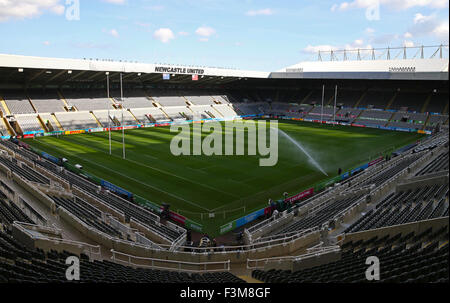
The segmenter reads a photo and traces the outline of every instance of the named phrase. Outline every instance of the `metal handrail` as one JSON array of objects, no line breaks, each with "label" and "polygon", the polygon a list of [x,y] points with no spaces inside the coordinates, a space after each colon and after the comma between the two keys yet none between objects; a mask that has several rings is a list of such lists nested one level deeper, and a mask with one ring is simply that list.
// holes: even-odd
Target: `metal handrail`
[{"label": "metal handrail", "polygon": [[[292,256],[275,257],[258,259],[247,259],[247,269],[251,269],[264,268],[265,265],[271,261],[280,263],[284,261],[298,261],[310,258],[319,256],[326,253],[334,252],[338,252],[341,250],[339,246],[331,246],[327,247],[324,247],[320,249],[322,250],[310,252],[302,255]],[[251,262],[255,262],[255,266],[250,266]],[[259,262],[263,262],[263,266],[258,266]]]},{"label": "metal handrail", "polygon": [[[169,270],[173,270],[189,272],[217,272],[230,271],[230,260],[225,261],[207,262],[191,262],[171,260],[151,258],[134,256],[132,255],[116,251],[113,249],[111,249],[112,256],[111,259],[115,262],[120,263],[124,263],[130,266],[148,268]],[[173,268],[155,265],[155,262],[158,262],[178,265],[178,268]],[[223,269],[207,269],[207,265],[220,265],[224,265]],[[196,266],[201,267],[203,266],[203,269],[194,269],[196,270],[182,268],[182,265]],[[151,265],[133,263],[132,259],[151,262]],[[127,261],[121,260],[116,258],[116,255],[120,256],[124,256],[129,260]]]},{"label": "metal handrail", "polygon": [[64,244],[76,245],[80,247],[88,248],[89,256],[91,258],[93,254],[101,256],[101,249],[100,245],[93,245],[83,242],[66,239],[50,237],[46,236],[42,236],[30,233],[28,229],[24,228],[24,226],[28,226],[37,228],[49,231],[60,231],[59,229],[55,228],[34,225],[29,223],[14,221],[13,225],[26,234],[32,239],[37,240],[46,240],[58,243],[59,244],[63,243]]},{"label": "metal handrail", "polygon": [[[257,243],[245,245],[235,246],[230,246],[208,247],[200,247],[180,246],[177,248],[182,249],[190,250],[192,254],[198,253],[201,254],[213,252],[213,251],[218,252],[225,252],[229,253],[236,252],[249,251],[264,248],[269,248],[276,245],[284,244],[289,243],[298,239],[313,232],[318,230],[318,227],[313,227],[315,228],[308,229],[294,235],[278,239]],[[170,247],[170,245],[162,244],[158,244],[162,247]]]},{"label": "metal handrail", "polygon": [[[281,236],[284,236],[284,238],[294,237],[294,236],[302,234],[303,235],[309,232],[311,232],[317,229],[317,227],[312,227],[314,228],[303,229],[305,230],[299,230],[282,234]],[[270,236],[263,237],[256,239],[253,243],[263,242],[267,242],[281,239],[280,235],[268,235]]]}]

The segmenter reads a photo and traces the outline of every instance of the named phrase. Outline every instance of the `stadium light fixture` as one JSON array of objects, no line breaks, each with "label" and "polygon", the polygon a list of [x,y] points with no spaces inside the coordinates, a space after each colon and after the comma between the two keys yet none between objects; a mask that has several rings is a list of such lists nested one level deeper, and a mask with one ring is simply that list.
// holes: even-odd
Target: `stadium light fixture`
[{"label": "stadium light fixture", "polygon": [[72,74],[72,70],[68,70],[68,74]]},{"label": "stadium light fixture", "polygon": [[23,71],[23,68],[19,68],[18,71],[18,72],[23,73],[24,69]]}]

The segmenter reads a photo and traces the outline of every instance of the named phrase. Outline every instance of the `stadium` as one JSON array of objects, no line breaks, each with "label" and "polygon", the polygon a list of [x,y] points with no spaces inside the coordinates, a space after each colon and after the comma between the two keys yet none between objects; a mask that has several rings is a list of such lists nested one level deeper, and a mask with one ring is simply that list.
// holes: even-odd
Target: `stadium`
[{"label": "stadium", "polygon": [[[449,182],[448,45],[331,51],[319,51],[315,60],[301,62],[274,72],[91,59],[72,59],[0,54],[0,283],[67,283],[67,259],[74,256],[79,262],[79,282],[137,283],[448,283]],[[198,129],[203,149],[213,126],[219,129],[216,153],[195,153],[195,146],[188,146],[189,154],[173,154],[172,143],[186,128],[188,141]],[[277,138],[277,160],[274,165],[260,166],[262,156],[251,151],[271,144],[272,135]],[[378,278],[369,279],[367,260],[374,257],[382,264]],[[238,142],[232,142],[230,154],[222,154],[223,147],[241,135],[243,139],[241,153],[233,154]],[[260,132],[257,139],[252,130]],[[232,124],[231,133],[225,128]]]}]

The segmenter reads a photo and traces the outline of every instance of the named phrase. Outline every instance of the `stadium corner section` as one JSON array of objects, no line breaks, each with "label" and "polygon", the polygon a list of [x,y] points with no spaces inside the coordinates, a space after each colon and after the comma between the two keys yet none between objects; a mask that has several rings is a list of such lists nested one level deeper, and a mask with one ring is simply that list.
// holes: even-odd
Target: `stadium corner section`
[{"label": "stadium corner section", "polygon": [[[380,157],[334,177],[328,178],[295,195],[274,201],[269,205],[263,208],[250,209],[245,212],[230,217],[230,221],[220,226],[211,223],[211,219],[205,222],[199,223],[180,214],[170,210],[164,215],[172,221],[177,223],[186,228],[199,233],[207,233],[211,236],[223,235],[229,232],[253,222],[258,218],[270,216],[274,210],[281,211],[290,211],[292,206],[308,198],[334,184],[345,180],[369,167],[374,165],[382,161],[384,157]],[[32,151],[44,158],[58,165],[63,166],[70,171],[85,178],[94,183],[126,199],[146,208],[159,215],[163,215],[165,209],[161,206],[144,198],[111,183],[85,171],[67,162],[63,162],[58,158],[18,140],[19,145]],[[274,119],[298,121],[359,127],[367,127],[363,125],[354,125],[346,123],[331,121],[320,121],[286,117],[270,116],[261,114],[235,117],[234,119]],[[58,131],[49,133],[41,132],[35,132],[24,134],[23,138],[30,138],[46,136],[53,136],[91,133],[108,131],[108,128],[96,128],[92,129],[65,131]],[[199,123],[208,122],[208,120],[222,121],[225,119],[202,119],[204,120],[193,121],[156,123],[143,125],[131,125],[123,127],[115,127],[110,130],[115,131],[125,129],[131,129],[153,127],[169,126],[176,123]],[[428,132],[382,127],[382,129],[394,131],[400,131],[417,132],[423,134],[429,134]],[[395,152],[396,153],[404,152],[414,147],[417,144],[411,144]]]}]

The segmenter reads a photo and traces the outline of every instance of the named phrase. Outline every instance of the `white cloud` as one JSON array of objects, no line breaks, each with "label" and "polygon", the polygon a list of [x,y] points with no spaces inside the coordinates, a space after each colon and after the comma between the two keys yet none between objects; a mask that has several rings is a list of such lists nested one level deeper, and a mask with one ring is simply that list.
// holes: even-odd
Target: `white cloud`
[{"label": "white cloud", "polygon": [[117,30],[115,29],[113,29],[109,31],[109,34],[113,36],[114,37],[119,37],[119,34]]},{"label": "white cloud", "polygon": [[171,40],[175,38],[175,36],[172,30],[168,28],[161,28],[157,30],[156,30],[153,35],[154,38],[164,43],[168,43]]},{"label": "white cloud", "polygon": [[17,19],[31,18],[39,15],[46,11],[49,11],[56,14],[60,15],[64,13],[64,6],[62,5],[60,0],[0,0],[0,22],[8,20],[12,18]]},{"label": "white cloud", "polygon": [[347,50],[366,49],[370,49],[373,47],[369,44],[365,44],[364,40],[362,39],[357,39],[350,43],[342,45],[331,45],[327,44],[319,45],[309,45],[301,51],[307,53],[318,53],[319,51],[323,52],[327,52],[346,49]]},{"label": "white cloud", "polygon": [[449,38],[449,21],[440,19],[436,14],[426,15],[417,12],[412,19],[409,27],[402,34],[386,33],[374,36],[370,36],[369,42],[379,46],[398,45],[411,45],[413,39],[414,37],[415,42],[420,44],[420,39],[424,38],[430,38],[435,41],[431,43],[448,43]]},{"label": "white cloud", "polygon": [[339,6],[337,4],[333,4],[333,6],[329,9],[334,12],[335,11],[337,10]]},{"label": "white cloud", "polygon": [[440,8],[446,8],[448,5],[448,0],[381,0],[382,3],[390,6],[396,9],[402,10],[407,9],[414,7],[421,7]]},{"label": "white cloud", "polygon": [[213,28],[209,27],[199,27],[196,31],[195,33],[200,36],[203,37],[209,37],[215,34],[216,32]]},{"label": "white cloud", "polygon": [[414,42],[406,40],[403,42],[403,46],[408,47],[413,47],[415,45]]},{"label": "white cloud", "polygon": [[246,15],[249,16],[267,15],[271,15],[273,14],[273,10],[269,8],[265,8],[267,9],[253,10],[251,10],[246,12]]},{"label": "white cloud", "polygon": [[102,32],[112,36],[116,38],[120,37],[119,36],[119,34],[117,30],[115,29],[108,30],[104,29],[102,29]]},{"label": "white cloud", "polygon": [[359,39],[355,40],[353,44],[356,46],[360,46],[363,45],[364,41],[362,39]]},{"label": "white cloud", "polygon": [[348,9],[351,5],[351,4],[347,2],[344,2],[340,4],[339,7],[340,10],[344,10]]},{"label": "white cloud", "polygon": [[418,24],[422,23],[429,22],[429,21],[434,19],[434,17],[433,15],[427,16],[423,15],[420,13],[416,13],[413,20],[414,24]]},{"label": "white cloud", "polygon": [[405,38],[412,38],[413,36],[410,32],[406,32],[403,36]]},{"label": "white cloud", "polygon": [[178,35],[181,36],[188,36],[189,34],[190,33],[183,31],[178,32]]},{"label": "white cloud", "polygon": [[103,0],[101,1],[113,4],[117,4],[120,5],[125,4],[126,0]]},{"label": "white cloud", "polygon": [[449,23],[448,19],[446,20],[439,20],[437,16],[433,14],[431,15],[424,15],[420,13],[416,13],[414,17],[413,22],[414,24],[409,28],[408,32],[411,36],[418,37],[425,36],[429,37],[430,36],[434,37],[440,40],[439,42],[447,42],[449,34]]},{"label": "white cloud", "polygon": [[448,0],[355,0],[351,2],[343,2],[339,4],[335,4],[331,7],[333,12],[339,8],[339,10],[356,9],[364,9],[375,6],[379,4],[395,10],[404,10],[415,7],[429,7],[435,9],[440,9],[448,7]]},{"label": "white cloud", "polygon": [[54,13],[58,15],[60,15],[64,14],[65,10],[65,7],[62,5],[57,5],[50,8],[50,10]]},{"label": "white cloud", "polygon": [[447,22],[443,22],[438,25],[432,32],[437,38],[441,40],[441,42],[448,42],[449,38],[449,23],[447,19]]},{"label": "white cloud", "polygon": [[308,53],[316,53],[320,51],[327,51],[336,50],[340,48],[338,46],[328,45],[318,45],[312,46],[314,45],[308,45],[307,47],[303,49],[303,52]]}]

